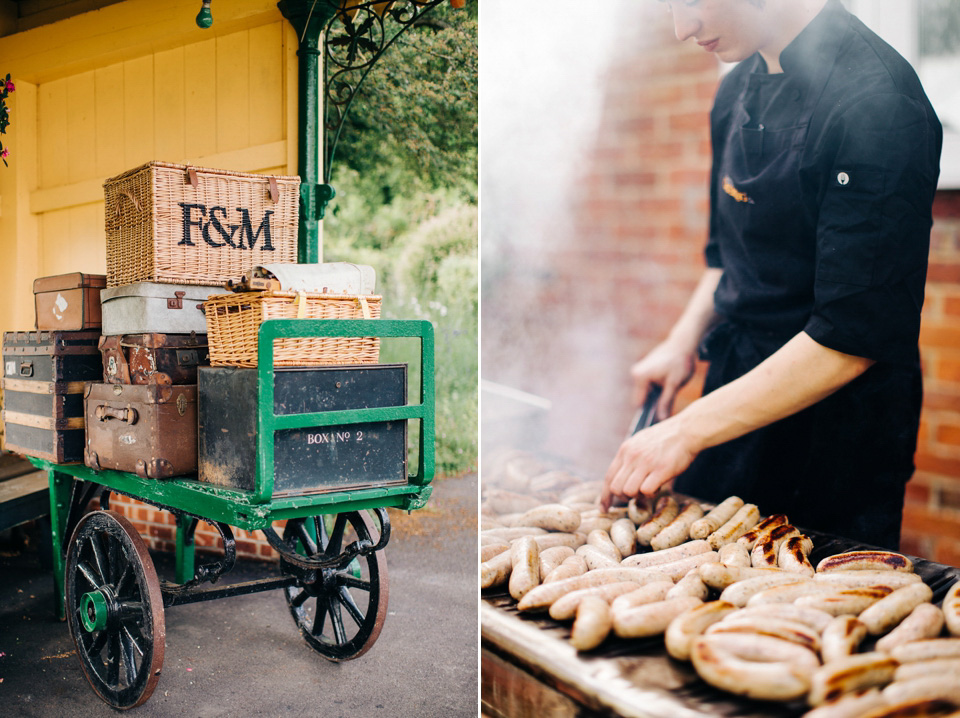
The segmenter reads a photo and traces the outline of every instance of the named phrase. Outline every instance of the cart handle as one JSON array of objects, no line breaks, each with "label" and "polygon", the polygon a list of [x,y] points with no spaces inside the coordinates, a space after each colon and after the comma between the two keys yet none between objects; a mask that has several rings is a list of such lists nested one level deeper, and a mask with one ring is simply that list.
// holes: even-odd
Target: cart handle
[{"label": "cart handle", "polygon": [[[430,483],[434,476],[435,404],[434,363],[434,332],[432,323],[425,320],[350,319],[346,320],[318,319],[277,319],[264,321],[259,329],[258,356],[257,474],[253,502],[266,503],[272,499],[274,479],[274,433],[279,430],[344,424],[419,419],[421,423],[417,473],[407,476],[411,483],[422,486]],[[352,337],[419,338],[421,351],[420,403],[403,406],[278,415],[274,413],[274,341],[280,339],[309,337]]]}]

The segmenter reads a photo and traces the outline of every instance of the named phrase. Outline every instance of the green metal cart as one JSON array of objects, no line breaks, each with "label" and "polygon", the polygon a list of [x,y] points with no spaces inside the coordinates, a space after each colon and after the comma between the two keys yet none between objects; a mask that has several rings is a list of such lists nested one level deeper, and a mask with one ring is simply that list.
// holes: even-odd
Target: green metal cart
[{"label": "green metal cart", "polygon": [[[150,697],[159,680],[164,655],[165,607],[282,588],[294,621],[310,647],[334,662],[355,658],[368,650],[379,634],[386,613],[388,588],[384,550],[391,534],[387,507],[411,510],[424,507],[430,495],[434,468],[434,345],[432,324],[417,320],[286,320],[264,321],[259,332],[256,479],[253,491],[228,489],[186,477],[163,480],[144,479],[134,474],[30,459],[49,474],[55,592],[58,615],[67,619],[86,678],[103,701],[120,710],[140,705]],[[398,406],[291,414],[276,414],[274,398],[274,340],[288,338],[367,336],[420,339],[420,403]],[[377,486],[377,476],[370,477],[365,488],[283,497],[274,497],[274,436],[283,430],[417,420],[420,426],[416,473],[408,474],[406,483]],[[176,582],[160,581],[143,541],[126,517],[109,509],[109,497],[116,492],[172,512],[177,520]],[[231,527],[261,531],[280,555],[281,577],[214,586],[234,565],[235,546]],[[223,558],[199,565],[194,558],[193,534],[199,520],[215,526],[224,540]],[[84,513],[98,492],[101,510]],[[287,521],[281,535],[272,525],[279,520]]]}]

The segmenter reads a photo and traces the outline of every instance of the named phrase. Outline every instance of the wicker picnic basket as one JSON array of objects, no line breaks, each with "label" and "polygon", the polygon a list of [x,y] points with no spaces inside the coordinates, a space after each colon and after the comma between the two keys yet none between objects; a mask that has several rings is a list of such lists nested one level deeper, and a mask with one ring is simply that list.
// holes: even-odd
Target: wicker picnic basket
[{"label": "wicker picnic basket", "polygon": [[[338,295],[308,292],[262,291],[210,296],[204,304],[207,326],[210,362],[212,366],[257,367],[258,332],[262,322],[269,319],[292,318],[323,319],[376,319],[380,317],[381,299],[380,295]],[[316,337],[276,340],[274,366],[310,366],[376,364],[379,358],[379,339],[375,337]]]},{"label": "wicker picnic basket", "polygon": [[256,264],[296,262],[300,177],[274,176],[236,172],[160,162],[151,162],[107,180],[104,184],[107,257],[107,286],[112,287],[141,282],[205,285],[216,285],[241,276]]}]

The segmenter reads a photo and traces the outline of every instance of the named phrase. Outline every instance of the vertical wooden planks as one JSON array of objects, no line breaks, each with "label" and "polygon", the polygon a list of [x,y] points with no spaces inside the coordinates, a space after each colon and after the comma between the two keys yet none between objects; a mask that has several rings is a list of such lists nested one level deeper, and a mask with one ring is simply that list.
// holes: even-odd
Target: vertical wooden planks
[{"label": "vertical wooden planks", "polygon": [[159,52],[154,55],[154,103],[156,123],[154,158],[161,161],[181,163],[185,160],[185,108],[184,85],[184,49],[180,47]]},{"label": "vertical wooden planks", "polygon": [[249,30],[249,114],[250,118],[249,137],[249,144],[253,146],[282,140],[284,132],[283,75],[284,66],[282,27],[279,22]]},{"label": "vertical wooden planks", "polygon": [[217,38],[216,55],[216,75],[217,135],[216,152],[220,153],[227,152],[249,146],[250,113],[249,101],[250,93],[248,31],[242,31]]},{"label": "vertical wooden planks", "polygon": [[97,148],[95,98],[95,72],[89,71],[72,76],[66,83],[66,109],[68,120],[66,124],[66,152],[62,160],[67,166],[66,181],[72,183],[88,178],[91,174],[91,166],[96,155]]},{"label": "vertical wooden planks", "polygon": [[40,86],[38,94],[38,129],[39,163],[38,179],[40,186],[53,186],[67,183],[67,164],[63,160],[67,153],[68,136],[67,131],[68,114],[67,105],[67,78],[44,83]]},{"label": "vertical wooden planks", "polygon": [[184,149],[186,157],[192,159],[214,153],[217,137],[216,38],[184,46],[184,73],[183,80],[185,111],[185,128]]},{"label": "vertical wooden planks", "polygon": [[125,170],[124,144],[121,140],[124,136],[124,68],[121,62],[95,70],[95,92],[94,101],[96,117],[96,158],[93,164],[94,176],[105,179],[116,175]]},{"label": "vertical wooden planks", "polygon": [[123,62],[124,80],[123,103],[124,121],[124,155],[127,168],[131,168],[154,159],[154,108],[153,85],[153,55],[147,56]]}]

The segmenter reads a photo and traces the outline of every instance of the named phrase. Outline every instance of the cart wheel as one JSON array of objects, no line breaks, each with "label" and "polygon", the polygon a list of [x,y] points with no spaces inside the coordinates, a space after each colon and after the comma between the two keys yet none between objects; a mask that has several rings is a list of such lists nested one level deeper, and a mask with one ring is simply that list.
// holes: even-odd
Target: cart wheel
[{"label": "cart wheel", "polygon": [[[339,662],[359,657],[367,651],[378,638],[385,618],[388,600],[388,581],[386,560],[382,550],[366,556],[360,555],[343,567],[308,572],[298,585],[285,589],[285,595],[293,618],[308,644],[329,660]],[[365,512],[348,512],[329,517],[334,520],[329,531],[323,516],[288,520],[283,535],[284,542],[293,550],[308,556],[320,555],[335,557],[354,541],[371,540],[371,524]]]},{"label": "cart wheel", "polygon": [[155,569],[142,539],[126,518],[114,511],[96,511],[84,516],[73,533],[68,550],[65,571],[67,620],[84,673],[95,691],[107,703],[117,709],[128,709],[142,704],[150,697],[159,680],[164,655],[165,629],[162,594]]}]

